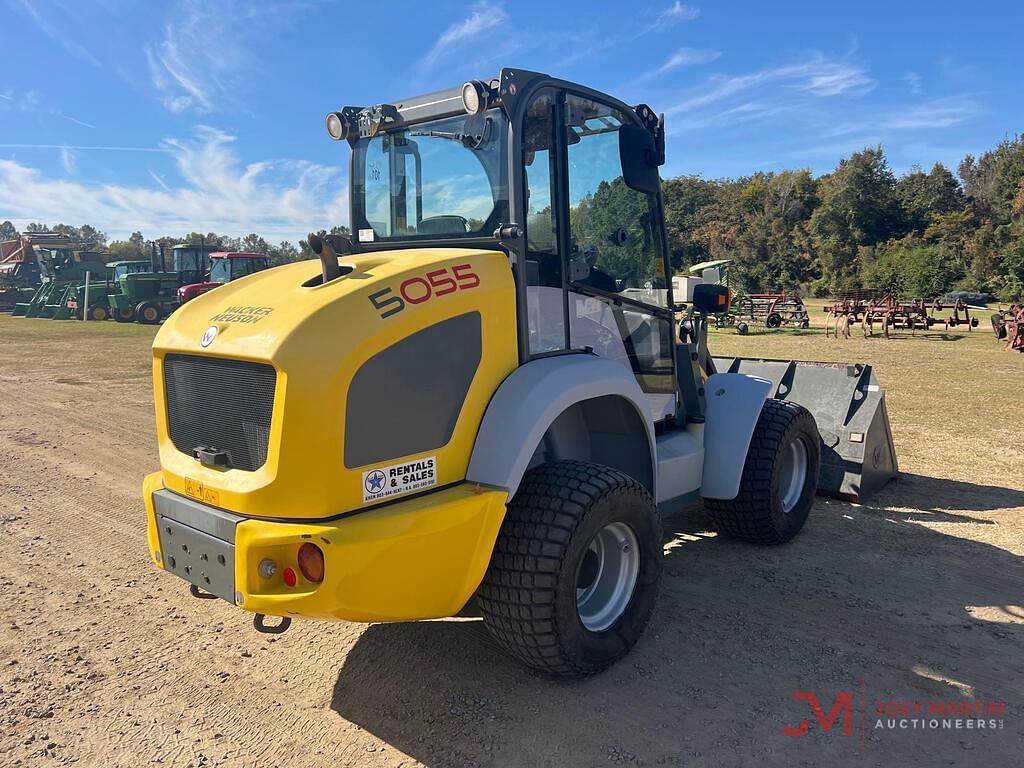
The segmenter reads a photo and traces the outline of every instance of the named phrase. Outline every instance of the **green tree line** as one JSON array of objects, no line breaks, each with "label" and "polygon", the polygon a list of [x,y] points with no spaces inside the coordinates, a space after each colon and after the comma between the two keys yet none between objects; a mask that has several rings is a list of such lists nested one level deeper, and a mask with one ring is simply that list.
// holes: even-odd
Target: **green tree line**
[{"label": "green tree line", "polygon": [[968,155],[959,165],[956,176],[939,162],[928,173],[917,167],[897,179],[880,148],[867,148],[841,160],[833,172],[815,178],[809,170],[788,170],[739,178],[710,180],[695,176],[682,176],[664,181],[666,223],[673,265],[678,270],[699,262],[722,258],[734,259],[732,273],[746,290],[797,290],[819,295],[864,288],[894,291],[904,297],[934,297],[954,289],[988,292],[1004,300],[1018,300],[1024,293],[1024,137],[1018,136],[977,157]]}]

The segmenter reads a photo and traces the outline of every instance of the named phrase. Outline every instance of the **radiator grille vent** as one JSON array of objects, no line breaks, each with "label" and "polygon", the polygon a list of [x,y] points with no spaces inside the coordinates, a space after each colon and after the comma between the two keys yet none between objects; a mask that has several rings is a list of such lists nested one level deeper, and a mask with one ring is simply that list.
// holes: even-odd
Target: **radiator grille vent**
[{"label": "radiator grille vent", "polygon": [[277,373],[272,366],[254,362],[174,354],[165,357],[163,365],[169,436],[178,450],[191,456],[194,449],[202,446],[228,451],[231,468],[254,471],[266,463]]}]

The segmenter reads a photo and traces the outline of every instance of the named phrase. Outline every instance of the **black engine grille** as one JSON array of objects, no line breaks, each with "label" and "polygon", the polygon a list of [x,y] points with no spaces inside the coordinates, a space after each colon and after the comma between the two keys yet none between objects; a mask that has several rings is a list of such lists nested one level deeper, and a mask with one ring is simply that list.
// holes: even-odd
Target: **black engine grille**
[{"label": "black engine grille", "polygon": [[253,471],[262,466],[267,458],[270,426],[274,402],[276,370],[270,365],[245,361],[172,354],[165,357],[163,364],[169,435],[178,450],[190,455],[200,446],[228,451],[231,468]]}]

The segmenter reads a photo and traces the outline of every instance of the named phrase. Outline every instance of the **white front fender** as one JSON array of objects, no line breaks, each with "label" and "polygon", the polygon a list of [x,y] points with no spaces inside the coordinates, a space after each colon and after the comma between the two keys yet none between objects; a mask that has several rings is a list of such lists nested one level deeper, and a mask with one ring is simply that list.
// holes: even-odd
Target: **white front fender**
[{"label": "white front fender", "polygon": [[704,436],[704,460],[701,493],[703,497],[727,500],[735,498],[738,494],[748,448],[765,400],[774,387],[767,379],[736,373],[723,373],[710,376],[704,384],[706,406]]}]

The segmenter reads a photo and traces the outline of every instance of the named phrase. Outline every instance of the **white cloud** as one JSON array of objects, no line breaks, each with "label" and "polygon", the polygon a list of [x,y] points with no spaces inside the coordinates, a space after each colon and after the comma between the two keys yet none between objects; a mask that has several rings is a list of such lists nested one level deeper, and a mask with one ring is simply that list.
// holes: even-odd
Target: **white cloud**
[{"label": "white cloud", "polygon": [[634,40],[653,31],[662,31],[671,27],[677,23],[696,19],[700,14],[699,8],[692,6],[686,5],[676,0],[672,5],[660,12],[654,21],[642,27],[631,35],[629,39]]},{"label": "white cloud", "polygon": [[981,108],[975,100],[969,96],[959,95],[924,101],[895,108],[879,111],[856,120],[841,121],[821,128],[820,136],[840,136],[884,129],[892,131],[916,131],[942,129],[961,124],[981,114]]},{"label": "white cloud", "polygon": [[971,98],[951,97],[924,102],[891,112],[884,117],[882,126],[900,130],[933,129],[950,127],[964,122],[980,114],[980,108]]},{"label": "white cloud", "polygon": [[637,80],[644,80],[659,76],[683,67],[709,63],[714,61],[721,57],[722,51],[704,49],[682,48],[677,51],[662,65],[640,76]]},{"label": "white cloud", "polygon": [[699,8],[683,4],[677,0],[673,4],[673,5],[666,9],[658,16],[656,24],[659,26],[673,24],[680,21],[688,21],[696,19],[700,14]]},{"label": "white cloud", "polygon": [[170,186],[166,183],[163,177],[151,169],[148,170],[149,175],[157,182],[160,187],[166,191],[170,192],[171,190]]},{"label": "white cloud", "polygon": [[59,116],[71,122],[84,127],[96,130],[97,126],[88,122],[66,115],[62,113],[59,113]]},{"label": "white cloud", "polygon": [[[0,159],[0,209],[21,228],[30,221],[61,221],[88,222],[118,238],[140,229],[149,237],[199,230],[239,235],[255,231],[270,239],[295,239],[312,230],[348,223],[347,194],[341,169],[304,161],[284,159],[242,164],[232,148],[235,137],[213,128],[199,127],[188,139],[168,139],[164,148],[110,147],[106,149],[130,151],[162,151],[170,153],[183,182],[172,184],[152,173],[159,187],[88,183],[49,177],[40,170],[13,160]],[[56,147],[62,151],[87,148]]]},{"label": "white cloud", "polygon": [[52,105],[45,104],[43,99],[37,91],[29,90],[20,94],[13,89],[9,88],[0,94],[0,112],[13,109],[17,109],[22,112],[36,114],[47,120],[50,116],[58,117],[86,128],[96,129],[96,125],[68,115]]},{"label": "white cloud", "polygon": [[907,83],[908,88],[911,94],[916,95],[921,95],[923,91],[922,79],[920,75],[914,72],[908,72],[902,77],[903,81]]},{"label": "white cloud", "polygon": [[234,0],[212,3],[195,0],[179,0],[164,25],[162,39],[144,44],[143,51],[152,84],[160,95],[164,106],[172,112],[194,111],[200,113],[208,113],[236,106],[238,93],[247,87],[261,64],[254,52],[267,45],[267,40],[280,31],[281,25],[293,20],[305,5],[287,0],[267,0],[263,2],[246,2]]},{"label": "white cloud", "polygon": [[875,83],[860,66],[843,61],[831,60],[819,53],[803,61],[763,69],[743,75],[729,76],[717,75],[708,79],[702,87],[692,90],[690,94],[665,111],[668,115],[689,113],[704,107],[739,96],[744,96],[756,88],[762,96],[768,87],[800,91],[823,97],[844,94],[863,94],[872,89]]},{"label": "white cloud", "polygon": [[432,69],[442,58],[467,45],[492,45],[493,41],[479,39],[482,33],[507,21],[509,16],[502,6],[486,2],[480,2],[473,6],[470,15],[448,27],[424,56],[419,61],[419,68],[426,70]]},{"label": "white cloud", "polygon": [[862,69],[839,62],[823,62],[817,72],[808,73],[806,82],[797,86],[801,89],[819,96],[833,96],[856,90],[871,89],[873,82]]},{"label": "white cloud", "polygon": [[[40,3],[29,0],[13,0],[13,5],[18,8],[48,37],[61,46],[72,55],[97,67],[102,67],[100,61],[82,45],[77,42],[74,35],[61,30],[57,24],[50,20],[49,16],[40,11],[38,7]],[[69,9],[60,3],[55,3],[55,12],[69,14]],[[75,19],[71,19],[72,25]]]},{"label": "white cloud", "polygon": [[69,175],[75,175],[77,169],[76,166],[76,154],[66,146],[62,146],[60,150],[62,165],[65,171]]}]

